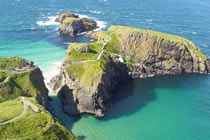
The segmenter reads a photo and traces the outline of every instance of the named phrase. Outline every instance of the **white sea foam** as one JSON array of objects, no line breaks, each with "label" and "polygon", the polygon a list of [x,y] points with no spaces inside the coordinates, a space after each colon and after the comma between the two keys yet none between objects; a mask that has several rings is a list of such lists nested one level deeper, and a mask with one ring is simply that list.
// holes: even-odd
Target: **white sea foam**
[{"label": "white sea foam", "polygon": [[207,48],[209,47],[205,44],[202,45],[206,48]]},{"label": "white sea foam", "polygon": [[58,74],[59,74],[60,70],[60,65],[61,67],[62,62],[57,62],[53,63],[53,65],[49,67],[46,71],[43,72],[44,82],[45,80],[46,85],[48,85],[48,84],[52,78]]},{"label": "white sea foam", "polygon": [[[96,18],[92,18],[97,22],[97,26],[100,27],[94,30],[95,31],[101,31],[101,30],[106,28],[107,27],[107,23],[103,21],[97,20]],[[79,13],[79,17],[82,18],[91,18],[93,17],[89,17],[86,15],[80,15]]]},{"label": "white sea foam", "polygon": [[145,21],[150,24],[152,24],[153,20],[154,19],[146,19]]},{"label": "white sea foam", "polygon": [[48,26],[55,25],[59,25],[59,23],[57,22],[55,22],[55,20],[57,16],[52,16],[48,17],[48,20],[46,21],[37,21],[36,23],[41,26]]},{"label": "white sea foam", "polygon": [[194,33],[194,35],[198,33],[194,32],[192,32],[193,35]]},{"label": "white sea foam", "polygon": [[97,14],[101,14],[101,11],[90,10],[89,12],[92,13]]}]

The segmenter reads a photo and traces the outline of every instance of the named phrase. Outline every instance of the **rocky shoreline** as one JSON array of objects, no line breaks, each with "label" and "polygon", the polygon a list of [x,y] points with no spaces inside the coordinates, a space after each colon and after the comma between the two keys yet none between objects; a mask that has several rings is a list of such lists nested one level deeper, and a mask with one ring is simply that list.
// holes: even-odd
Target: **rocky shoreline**
[{"label": "rocky shoreline", "polygon": [[[80,43],[70,45],[67,51],[67,56],[64,61],[59,74],[50,80],[50,86],[57,94],[63,105],[63,111],[71,115],[76,115],[86,113],[95,115],[99,117],[104,116],[104,112],[112,106],[112,91],[119,82],[130,79],[145,78],[160,75],[171,75],[189,73],[210,74],[210,60],[190,41],[181,37],[161,33],[153,31],[121,26],[111,26],[108,31],[94,32],[89,32],[88,36],[97,40],[96,42],[81,45]],[[104,50],[99,50],[102,49],[100,45],[96,47],[97,43],[101,43],[108,39],[110,35],[111,39],[106,44]],[[96,58],[97,54],[102,51],[103,51],[102,58],[96,61],[90,61]],[[78,45],[81,50],[87,50],[87,46],[94,46],[86,51],[78,51]],[[61,21],[64,22],[62,16],[60,16]],[[84,45],[84,49],[80,47]],[[75,17],[75,14],[70,14]]]}]

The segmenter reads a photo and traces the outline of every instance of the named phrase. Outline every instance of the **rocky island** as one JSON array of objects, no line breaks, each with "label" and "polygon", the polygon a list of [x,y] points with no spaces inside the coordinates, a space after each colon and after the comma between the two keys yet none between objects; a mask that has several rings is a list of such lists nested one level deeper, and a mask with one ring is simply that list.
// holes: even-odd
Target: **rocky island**
[{"label": "rocky island", "polygon": [[148,30],[134,28],[121,26],[111,26],[108,31],[94,32],[87,34],[98,41],[91,43],[74,43],[70,45],[66,51],[67,55],[63,63],[59,74],[50,81],[50,85],[57,94],[63,104],[63,108],[66,113],[73,115],[84,113],[94,114],[99,117],[103,116],[105,111],[112,105],[112,91],[117,83],[124,80],[151,77],[159,75],[170,75],[190,73],[209,74],[210,72],[210,60],[190,41],[181,37]]},{"label": "rocky island", "polygon": [[80,18],[79,15],[77,15],[73,13],[69,12],[66,12],[62,14],[58,17],[57,17],[55,21],[61,23],[61,25],[58,31],[63,35],[74,36],[80,33],[90,31],[95,29],[98,28],[97,25],[96,21],[92,20],[94,19],[86,18]]}]

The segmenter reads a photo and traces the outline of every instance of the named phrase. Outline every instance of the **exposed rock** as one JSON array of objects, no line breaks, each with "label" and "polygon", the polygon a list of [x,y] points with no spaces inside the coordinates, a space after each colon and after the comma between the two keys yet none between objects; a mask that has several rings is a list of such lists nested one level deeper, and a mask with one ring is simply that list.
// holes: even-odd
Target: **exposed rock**
[{"label": "exposed rock", "polygon": [[[58,75],[51,80],[50,84],[54,91],[57,93],[63,104],[65,112],[73,115],[81,113],[90,113],[100,117],[104,115],[104,111],[110,107],[112,103],[112,91],[117,83],[124,80],[150,77],[158,75],[169,75],[189,73],[210,74],[210,60],[191,42],[183,38],[177,36],[169,35],[152,31],[120,26],[113,26],[106,32],[91,33],[95,38],[97,37],[99,41],[107,40],[111,35],[111,40],[106,44],[105,49],[101,58],[100,61],[95,62],[69,63],[64,62],[59,75]],[[122,57],[123,61],[118,60]]]},{"label": "exposed rock", "polygon": [[80,17],[76,14],[70,12],[66,12],[62,14],[54,20],[57,22],[63,23],[63,22],[67,17],[78,18]]},{"label": "exposed rock", "polygon": [[92,20],[94,19],[86,18],[79,18],[79,16],[68,12],[66,13],[65,13],[59,16],[56,20],[57,21],[62,23],[59,29],[60,34],[65,35],[71,36],[75,36],[77,34],[84,32],[90,31],[95,29],[98,28],[97,25],[96,21]]},{"label": "exposed rock", "polygon": [[90,51],[90,47],[86,44],[80,44],[82,45],[78,45],[75,47],[76,51],[80,52],[81,53],[89,53]]}]

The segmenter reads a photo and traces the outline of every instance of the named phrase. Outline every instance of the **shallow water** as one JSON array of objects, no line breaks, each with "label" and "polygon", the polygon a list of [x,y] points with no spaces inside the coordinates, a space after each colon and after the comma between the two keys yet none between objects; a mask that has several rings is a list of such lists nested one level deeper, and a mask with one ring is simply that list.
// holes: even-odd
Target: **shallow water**
[{"label": "shallow water", "polygon": [[[59,25],[52,21],[56,16],[66,11],[70,11],[97,19],[101,28],[106,29],[112,25],[123,25],[155,30],[158,31],[182,36],[192,40],[195,44],[201,48],[205,55],[210,56],[210,3],[205,0],[194,0],[188,1],[184,0],[162,0],[158,1],[154,0],[133,0],[129,1],[123,0],[79,0],[75,1],[71,0],[1,0],[0,4],[0,57],[21,56],[27,59],[32,60],[43,70],[46,82],[58,71],[59,65],[65,57],[65,50],[70,42],[87,42],[90,40],[82,36],[71,38],[61,36],[56,32]],[[49,93],[54,100],[52,104],[55,107],[58,119],[62,122],[65,127],[72,131],[77,136],[85,136],[87,140],[97,139],[98,140],[190,140],[210,140],[210,76],[206,75],[183,75],[181,76],[168,76],[143,79],[121,83],[114,92],[114,96],[113,107],[107,112],[105,118],[99,119],[92,116],[85,115],[81,117],[70,117],[63,113],[59,100],[53,93]]]}]

